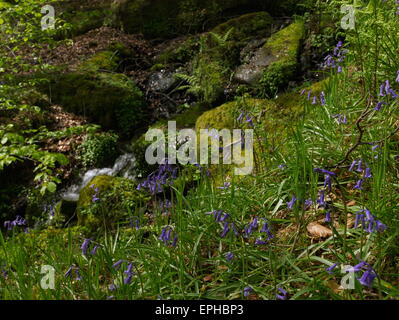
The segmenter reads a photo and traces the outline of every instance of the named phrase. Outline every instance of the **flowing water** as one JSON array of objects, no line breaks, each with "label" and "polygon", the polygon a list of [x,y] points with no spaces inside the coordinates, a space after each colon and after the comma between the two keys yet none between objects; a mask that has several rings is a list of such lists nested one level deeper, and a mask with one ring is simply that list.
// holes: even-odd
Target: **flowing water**
[{"label": "flowing water", "polygon": [[65,191],[61,193],[62,200],[77,202],[79,198],[79,193],[94,177],[102,175],[117,176],[121,176],[133,180],[135,177],[132,169],[133,169],[135,161],[134,155],[130,153],[126,153],[117,158],[112,168],[100,168],[92,169],[84,173],[82,177],[80,182],[71,186]]}]

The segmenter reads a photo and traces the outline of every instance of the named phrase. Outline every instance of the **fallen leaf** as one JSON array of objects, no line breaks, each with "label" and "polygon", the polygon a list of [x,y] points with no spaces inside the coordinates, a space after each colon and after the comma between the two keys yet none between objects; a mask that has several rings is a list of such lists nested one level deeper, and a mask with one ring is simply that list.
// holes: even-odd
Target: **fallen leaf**
[{"label": "fallen leaf", "polygon": [[211,275],[206,275],[203,279],[203,281],[208,282],[212,281],[213,280],[213,276]]},{"label": "fallen leaf", "polygon": [[319,238],[323,238],[328,237],[332,235],[332,230],[319,224],[316,222],[311,222],[313,223],[309,223],[307,227],[307,231],[314,237]]},{"label": "fallen leaf", "polygon": [[356,201],[354,200],[349,201],[346,205],[349,207],[354,206],[356,205]]}]

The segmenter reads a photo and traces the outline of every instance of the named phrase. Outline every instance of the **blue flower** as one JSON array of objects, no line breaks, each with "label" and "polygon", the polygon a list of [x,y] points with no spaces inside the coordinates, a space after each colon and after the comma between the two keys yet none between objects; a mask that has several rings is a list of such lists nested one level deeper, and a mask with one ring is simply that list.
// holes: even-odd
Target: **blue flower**
[{"label": "blue flower", "polygon": [[95,245],[91,252],[92,255],[96,255],[97,251],[99,247],[98,245]]},{"label": "blue flower", "polygon": [[124,261],[125,260],[120,259],[122,260],[119,260],[115,263],[111,266],[116,270],[119,269],[121,265]]},{"label": "blue flower", "polygon": [[81,246],[82,254],[86,256],[87,254],[88,249],[91,239],[85,239],[82,244]]},{"label": "blue flower", "polygon": [[289,209],[293,209],[293,207],[297,199],[295,195],[292,195],[292,197],[290,201],[286,203],[288,204],[287,205]]},{"label": "blue flower", "polygon": [[249,296],[253,289],[250,287],[245,287],[243,291],[244,296],[247,297]]},{"label": "blue flower", "polygon": [[363,273],[363,274],[359,279],[358,277],[359,282],[364,286],[371,288],[374,280],[377,276],[374,270],[370,267]]},{"label": "blue flower", "polygon": [[325,207],[326,205],[324,191],[322,191],[324,190],[320,191],[319,199],[316,202],[318,203],[319,207]]},{"label": "blue flower", "polygon": [[397,72],[397,77],[395,81],[399,83],[399,69]]},{"label": "blue flower", "polygon": [[218,187],[218,189],[228,189],[231,185],[231,183],[229,182],[224,182],[224,185],[222,187]]},{"label": "blue flower", "polygon": [[234,258],[234,254],[232,252],[228,252],[225,256],[226,260],[229,262]]},{"label": "blue flower", "polygon": [[326,103],[325,94],[323,90],[320,95],[321,106],[322,105],[323,107]]},{"label": "blue flower", "polygon": [[353,161],[350,166],[348,170],[348,171],[352,171],[354,168],[354,167],[357,163],[357,161]]},{"label": "blue flower", "polygon": [[332,274],[333,274],[333,270],[335,269],[338,264],[336,263],[335,263],[329,267],[326,268],[327,273]]},{"label": "blue flower", "polygon": [[372,178],[371,170],[368,166],[365,171],[364,178]]},{"label": "blue flower", "polygon": [[333,172],[325,169],[320,168],[316,168],[315,167],[314,172],[322,173],[328,175],[334,176],[337,175]]},{"label": "blue flower", "polygon": [[279,300],[286,300],[288,296],[288,292],[282,288],[278,288],[278,290],[281,294],[282,295],[276,294],[276,298]]},{"label": "blue flower", "polygon": [[222,239],[223,238],[227,235],[227,234],[229,230],[229,224],[230,223],[226,222],[225,221],[222,234],[220,235]]},{"label": "blue flower", "polygon": [[391,88],[389,89],[389,93],[390,93],[392,98],[394,99],[398,98],[398,96],[395,91]]},{"label": "blue flower", "polygon": [[353,188],[354,189],[362,190],[362,186],[364,181],[363,179],[359,179],[356,184]]},{"label": "blue flower", "polygon": [[374,110],[379,111],[381,111],[379,110],[383,107],[381,106],[388,104],[383,101],[380,102],[378,102],[376,108],[375,106]]},{"label": "blue flower", "polygon": [[331,213],[329,212],[326,213],[325,222],[331,222]]},{"label": "blue flower", "polygon": [[255,245],[264,245],[268,244],[268,242],[261,239],[262,238],[257,238],[255,241]]},{"label": "blue flower", "polygon": [[270,240],[275,237],[274,236],[271,232],[269,226],[267,222],[264,222],[264,223],[260,231],[261,232],[266,233],[268,237],[267,240]]}]

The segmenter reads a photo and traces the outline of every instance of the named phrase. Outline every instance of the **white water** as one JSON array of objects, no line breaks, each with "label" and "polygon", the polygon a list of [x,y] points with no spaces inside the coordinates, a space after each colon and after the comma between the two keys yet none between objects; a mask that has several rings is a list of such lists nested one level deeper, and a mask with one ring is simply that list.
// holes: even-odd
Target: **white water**
[{"label": "white water", "polygon": [[125,178],[132,179],[136,178],[131,174],[131,170],[134,164],[135,159],[133,155],[134,154],[126,153],[117,158],[112,168],[91,169],[84,174],[82,178],[80,183],[70,186],[66,191],[61,194],[62,199],[68,201],[72,201],[77,202],[79,198],[79,193],[94,177],[102,175],[116,176],[118,174]]}]

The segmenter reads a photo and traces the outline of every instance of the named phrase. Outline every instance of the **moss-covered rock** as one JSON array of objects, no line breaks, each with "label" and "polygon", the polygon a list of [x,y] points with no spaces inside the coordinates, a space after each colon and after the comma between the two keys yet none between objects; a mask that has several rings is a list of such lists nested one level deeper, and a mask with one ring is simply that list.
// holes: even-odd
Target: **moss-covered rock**
[{"label": "moss-covered rock", "polygon": [[136,189],[137,185],[133,181],[123,178],[107,176],[97,176],[91,180],[87,186],[81,190],[77,206],[78,225],[84,226],[93,231],[97,230],[105,226],[111,228],[120,223],[126,222],[129,216],[140,210],[145,205],[149,198],[145,193]]},{"label": "moss-covered rock", "polygon": [[191,75],[186,77],[191,92],[195,94],[200,100],[210,105],[217,103],[222,98],[225,88],[229,82],[232,73],[236,65],[238,65],[240,60],[240,51],[251,38],[261,34],[265,36],[270,32],[270,26],[273,20],[267,12],[258,12],[244,15],[226,22],[216,27],[210,32],[204,35],[200,39],[200,51],[193,60],[191,64]]},{"label": "moss-covered rock", "polygon": [[210,31],[222,36],[226,34],[230,30],[232,30],[230,36],[230,41],[241,42],[245,42],[253,38],[260,37],[267,37],[270,33],[270,27],[273,22],[273,19],[268,12],[257,12],[253,13],[246,14],[230,20],[217,26]]},{"label": "moss-covered rock", "polygon": [[118,58],[112,51],[105,51],[97,54],[82,63],[74,72],[59,74],[50,77],[51,79],[50,86],[43,87],[52,98],[52,101],[63,106],[67,111],[82,115],[87,116],[95,122],[101,125],[105,129],[115,129],[124,134],[129,134],[139,127],[143,118],[143,114],[145,105],[143,94],[133,81],[123,74],[114,73],[118,65]]},{"label": "moss-covered rock", "polygon": [[298,64],[298,58],[301,46],[301,42],[305,34],[305,29],[303,21],[297,21],[271,36],[265,44],[264,49],[268,54],[275,57],[265,70],[260,81],[260,89],[263,96],[273,96],[279,89],[290,81],[296,73]]},{"label": "moss-covered rock", "polygon": [[299,53],[302,40],[304,36],[304,23],[299,21],[292,24],[271,36],[265,44],[254,53],[249,62],[242,65],[237,68],[234,76],[235,80],[241,83],[257,86],[261,97],[272,97],[280,88],[288,83],[293,77],[297,70]]},{"label": "moss-covered rock", "polygon": [[216,24],[223,17],[223,13],[229,10],[250,4],[252,0],[221,0],[217,2],[210,0],[129,0],[122,2],[119,8],[119,14],[124,30],[129,33],[135,33],[140,32],[149,37],[156,37],[171,38],[176,35],[199,31],[203,26],[205,22],[212,24]]},{"label": "moss-covered rock", "polygon": [[58,0],[51,3],[55,8],[58,17],[68,24],[68,32],[61,34],[57,34],[59,38],[71,37],[83,34],[93,29],[106,25],[112,25],[115,18],[114,7],[111,0],[92,1],[84,1],[84,2],[72,0]]}]

